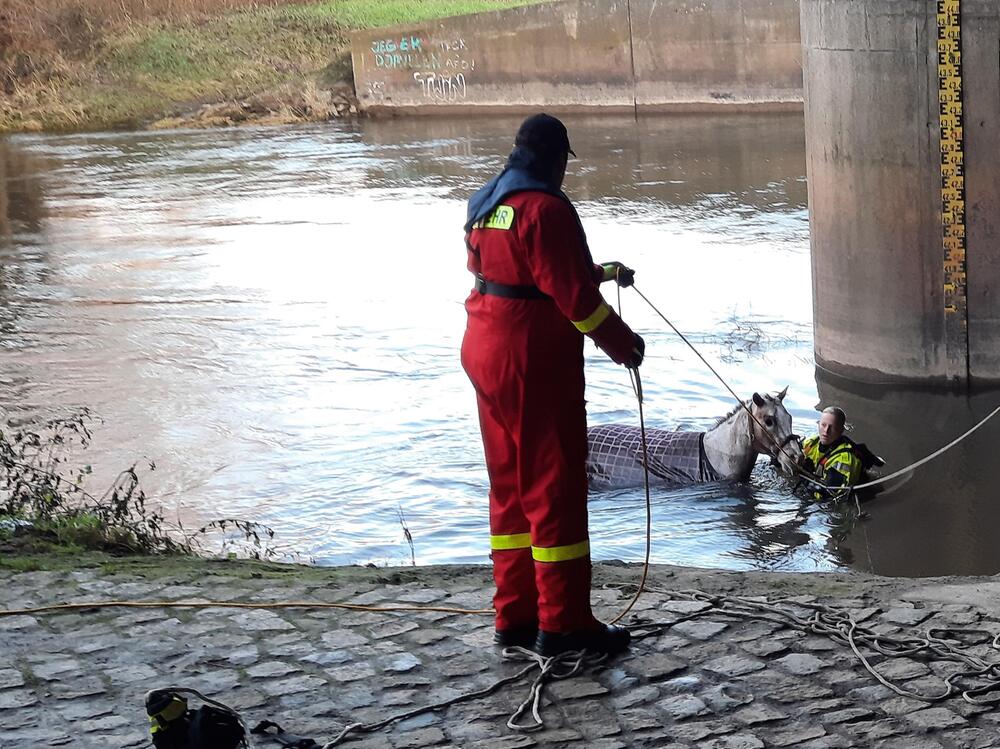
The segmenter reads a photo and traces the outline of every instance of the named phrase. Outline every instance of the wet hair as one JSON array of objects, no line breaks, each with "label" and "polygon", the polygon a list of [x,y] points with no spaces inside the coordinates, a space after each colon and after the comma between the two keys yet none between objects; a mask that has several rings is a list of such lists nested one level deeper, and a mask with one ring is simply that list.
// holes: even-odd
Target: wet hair
[{"label": "wet hair", "polygon": [[835,422],[837,427],[842,430],[846,427],[846,414],[842,409],[836,406],[830,406],[823,409],[822,413],[826,413],[833,414],[835,418]]}]

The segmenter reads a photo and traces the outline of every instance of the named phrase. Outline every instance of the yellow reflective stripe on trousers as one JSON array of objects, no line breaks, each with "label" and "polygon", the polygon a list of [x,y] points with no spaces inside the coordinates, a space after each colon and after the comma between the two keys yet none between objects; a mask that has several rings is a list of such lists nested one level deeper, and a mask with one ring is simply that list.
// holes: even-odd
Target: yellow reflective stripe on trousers
[{"label": "yellow reflective stripe on trousers", "polygon": [[611,312],[611,308],[606,303],[602,301],[594,312],[582,321],[573,321],[573,325],[584,334],[591,332],[604,322]]},{"label": "yellow reflective stripe on trousers", "polygon": [[531,547],[531,538],[530,533],[520,533],[522,534],[502,535],[491,535],[490,540],[492,550],[506,550],[525,549]]},{"label": "yellow reflective stripe on trousers", "polygon": [[541,547],[533,546],[532,550],[533,560],[543,562],[559,562],[575,560],[589,555],[590,550],[589,539],[578,543],[564,546],[548,547]]}]

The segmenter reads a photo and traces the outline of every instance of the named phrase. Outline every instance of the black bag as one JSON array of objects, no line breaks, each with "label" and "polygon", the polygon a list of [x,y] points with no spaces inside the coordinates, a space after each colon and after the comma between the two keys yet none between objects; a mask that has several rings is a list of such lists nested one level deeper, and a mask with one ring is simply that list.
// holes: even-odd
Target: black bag
[{"label": "black bag", "polygon": [[152,739],[155,749],[236,749],[247,746],[245,730],[237,714],[233,711],[206,704],[195,710],[187,708],[187,700],[178,692],[187,690],[160,689],[150,691],[146,696],[146,709],[150,719]]}]

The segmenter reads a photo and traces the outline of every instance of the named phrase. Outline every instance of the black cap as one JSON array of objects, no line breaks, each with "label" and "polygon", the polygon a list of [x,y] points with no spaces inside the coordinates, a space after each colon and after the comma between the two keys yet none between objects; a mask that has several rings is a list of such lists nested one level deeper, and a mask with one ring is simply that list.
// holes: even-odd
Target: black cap
[{"label": "black cap", "polygon": [[567,130],[563,123],[558,119],[547,114],[541,113],[527,118],[520,126],[514,140],[515,145],[525,147],[539,154],[560,153],[568,153],[576,157],[575,153],[570,146]]}]

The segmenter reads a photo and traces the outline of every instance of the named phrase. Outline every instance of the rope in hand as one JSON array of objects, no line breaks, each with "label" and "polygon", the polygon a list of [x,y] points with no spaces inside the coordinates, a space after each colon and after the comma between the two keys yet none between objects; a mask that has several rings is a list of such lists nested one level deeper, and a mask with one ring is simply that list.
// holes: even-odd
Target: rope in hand
[{"label": "rope in hand", "polygon": [[[650,565],[651,547],[651,500],[647,437],[644,416],[644,399],[641,379],[638,367],[628,367],[633,389],[637,399],[643,459],[646,522],[645,531],[645,550],[642,575],[638,587],[634,596],[624,609],[614,618],[610,620],[609,624],[615,624],[622,620],[636,604],[644,591]],[[621,285],[617,284],[619,318],[622,312],[621,299]],[[616,285],[618,280],[619,267],[616,271]]]}]

